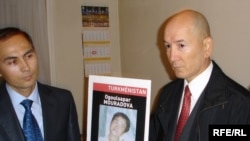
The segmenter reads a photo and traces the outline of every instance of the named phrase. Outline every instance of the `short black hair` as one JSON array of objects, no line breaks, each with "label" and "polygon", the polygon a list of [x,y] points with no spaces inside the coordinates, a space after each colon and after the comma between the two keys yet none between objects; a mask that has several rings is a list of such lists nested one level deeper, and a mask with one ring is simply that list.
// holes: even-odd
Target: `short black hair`
[{"label": "short black hair", "polygon": [[21,35],[30,43],[33,48],[34,48],[33,42],[29,34],[26,32],[18,28],[14,27],[8,27],[0,29],[0,41],[4,41],[10,38],[11,37],[15,36],[16,35]]},{"label": "short black hair", "polygon": [[123,117],[121,118],[125,119],[126,123],[126,128],[124,132],[125,132],[129,131],[130,127],[130,121],[127,115],[121,112],[118,112],[114,114],[112,118],[111,122],[117,117]]}]

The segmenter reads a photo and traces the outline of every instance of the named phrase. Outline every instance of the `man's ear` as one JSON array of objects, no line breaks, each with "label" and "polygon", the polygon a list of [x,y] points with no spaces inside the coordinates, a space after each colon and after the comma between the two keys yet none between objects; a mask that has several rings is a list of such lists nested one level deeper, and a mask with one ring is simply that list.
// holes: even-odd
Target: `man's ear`
[{"label": "man's ear", "polygon": [[206,37],[203,41],[203,46],[204,50],[205,54],[204,52],[205,57],[210,57],[212,53],[213,49],[213,41],[212,37],[208,36],[210,37]]}]

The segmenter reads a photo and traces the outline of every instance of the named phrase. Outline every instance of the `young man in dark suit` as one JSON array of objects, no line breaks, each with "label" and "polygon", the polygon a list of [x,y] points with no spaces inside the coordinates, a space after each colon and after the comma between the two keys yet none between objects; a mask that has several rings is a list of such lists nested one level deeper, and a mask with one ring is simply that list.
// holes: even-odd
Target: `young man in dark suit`
[{"label": "young man in dark suit", "polygon": [[[163,40],[166,48],[166,53],[170,64],[177,78],[177,79],[164,86],[159,99],[158,106],[152,115],[149,134],[150,141],[209,141],[209,125],[216,125],[221,124],[225,125],[244,124],[250,124],[250,94],[248,90],[227,76],[211,58],[213,47],[213,40],[210,34],[210,30],[209,25],[205,17],[200,13],[196,11],[187,9],[179,12],[168,18],[165,25]],[[184,96],[184,89],[187,85],[189,88],[188,97]],[[182,128],[179,128],[179,123],[182,123]],[[186,112],[182,112],[181,109],[185,109]]]},{"label": "young man in dark suit", "polygon": [[[38,75],[38,65],[37,54],[31,38],[27,33],[17,28],[9,27],[8,28],[0,29],[0,75],[4,80],[3,84],[0,85],[0,141],[28,141],[28,136],[23,129],[26,124],[24,117],[26,111],[23,105],[21,104],[23,100],[32,100],[31,110],[40,130],[39,133],[41,141],[80,141],[80,136],[77,113],[75,103],[72,95],[70,91],[63,89],[54,87],[40,83],[37,79]],[[38,141],[38,138],[33,140]]]}]

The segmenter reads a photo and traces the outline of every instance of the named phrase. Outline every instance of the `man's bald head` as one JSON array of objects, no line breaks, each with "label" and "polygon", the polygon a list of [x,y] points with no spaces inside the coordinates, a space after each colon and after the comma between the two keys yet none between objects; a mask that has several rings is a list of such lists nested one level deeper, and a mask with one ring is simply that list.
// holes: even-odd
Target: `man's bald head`
[{"label": "man's bald head", "polygon": [[178,23],[188,24],[186,23],[192,24],[192,28],[196,31],[198,35],[202,36],[203,39],[211,36],[210,32],[210,28],[207,20],[205,16],[199,12],[198,12],[194,10],[186,9],[187,10],[183,10],[177,13],[176,13],[167,19],[166,23],[166,27],[169,23],[173,22]]}]

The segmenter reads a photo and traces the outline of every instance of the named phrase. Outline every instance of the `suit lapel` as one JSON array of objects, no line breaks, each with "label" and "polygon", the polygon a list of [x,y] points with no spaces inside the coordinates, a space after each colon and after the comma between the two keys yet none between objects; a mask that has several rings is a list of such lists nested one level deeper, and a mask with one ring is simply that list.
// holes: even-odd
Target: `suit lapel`
[{"label": "suit lapel", "polygon": [[7,92],[5,85],[5,83],[0,86],[0,114],[1,112],[0,121],[0,133],[4,133],[1,135],[0,134],[0,138],[7,138],[8,141],[25,141],[21,126],[20,125],[14,109],[11,102],[9,95]]},{"label": "suit lapel", "polygon": [[56,102],[51,96],[51,90],[49,89],[45,86],[39,83],[38,84],[38,89],[40,97],[42,109],[43,117],[44,135],[44,140],[50,141],[49,140],[53,139],[53,135],[55,128],[52,126],[57,122],[54,120],[59,120],[55,118],[57,117],[53,117],[57,111],[56,106],[55,108],[56,103],[54,102]]}]

